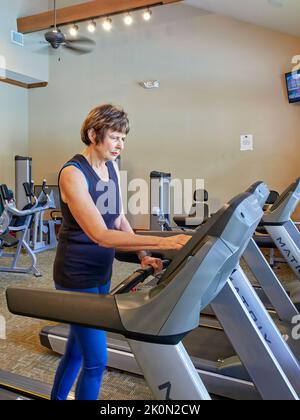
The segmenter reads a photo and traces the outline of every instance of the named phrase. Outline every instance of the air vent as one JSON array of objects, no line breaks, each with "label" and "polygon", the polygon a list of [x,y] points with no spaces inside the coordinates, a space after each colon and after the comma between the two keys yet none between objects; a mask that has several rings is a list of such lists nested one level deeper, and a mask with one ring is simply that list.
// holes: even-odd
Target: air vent
[{"label": "air vent", "polygon": [[24,45],[24,35],[21,33],[15,31],[11,31],[11,41],[16,44],[23,47]]}]

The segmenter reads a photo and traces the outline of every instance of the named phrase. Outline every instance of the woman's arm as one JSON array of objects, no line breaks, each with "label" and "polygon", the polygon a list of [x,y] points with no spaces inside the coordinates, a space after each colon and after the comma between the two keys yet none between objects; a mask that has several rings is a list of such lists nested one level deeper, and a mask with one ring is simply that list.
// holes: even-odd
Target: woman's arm
[{"label": "woman's arm", "polygon": [[[133,233],[134,235],[134,232],[128,220],[124,214],[122,214],[116,219],[115,224],[115,229],[125,232]],[[142,262],[143,259],[147,257],[151,257],[151,253],[147,250],[139,250],[141,251],[137,251],[137,254],[141,262]],[[123,251],[131,251],[128,249],[121,248],[123,249],[118,248],[118,250]]]},{"label": "woman's arm", "polygon": [[118,248],[127,249],[133,251],[141,251],[145,249],[155,250],[160,249],[164,250],[169,249],[180,250],[191,237],[184,235],[177,235],[172,237],[164,238],[152,236],[142,236],[136,235],[132,232],[125,232],[113,230],[108,230],[102,216],[95,205],[89,193],[86,180],[82,172],[77,168],[73,166],[69,166],[62,171],[60,179],[60,187],[62,199],[68,206],[73,216],[81,228],[92,241],[104,247],[111,248]]},{"label": "woman's arm", "polygon": [[[119,190],[121,206],[121,212],[120,216],[116,219],[114,226],[116,230],[119,230],[125,232],[134,233],[134,232],[127,218],[124,213],[123,209],[122,188],[121,190],[120,174],[118,165],[114,161],[113,164],[117,175],[119,186]],[[149,263],[149,258],[151,258],[151,254],[150,252],[145,250],[142,250],[137,252],[137,254],[142,264],[146,259]],[[121,251],[129,251],[126,249],[118,249]]]}]

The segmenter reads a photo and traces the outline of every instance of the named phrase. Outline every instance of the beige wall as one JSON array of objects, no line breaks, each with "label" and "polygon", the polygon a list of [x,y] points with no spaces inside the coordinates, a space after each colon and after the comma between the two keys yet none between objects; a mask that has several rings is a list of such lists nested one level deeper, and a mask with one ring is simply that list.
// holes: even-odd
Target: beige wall
[{"label": "beige wall", "polygon": [[[55,182],[61,165],[71,156],[82,149],[79,136],[80,125],[90,108],[106,101],[122,105],[130,114],[131,128],[121,166],[129,170],[129,177],[143,177],[148,181],[150,170],[171,171],[174,178],[203,178],[210,195],[212,212],[216,210],[228,199],[259,179],[265,180],[272,189],[282,190],[299,175],[300,130],[300,106],[288,104],[281,78],[284,72],[291,70],[291,56],[300,53],[300,39],[278,33],[221,16],[203,13],[197,9],[180,5],[173,5],[155,10],[153,21],[149,24],[140,23],[129,29],[123,27],[119,18],[115,18],[115,30],[109,34],[99,30],[95,52],[86,56],[74,56],[64,52],[61,64],[52,56],[50,64],[50,84],[47,89],[29,92],[29,148],[34,164],[34,178],[38,183],[46,176],[49,182]],[[254,134],[254,152],[239,152],[239,139],[241,134]],[[156,78],[162,83],[159,91],[147,91],[138,86],[138,81]],[[135,227],[146,227],[148,218],[135,218]]]}]

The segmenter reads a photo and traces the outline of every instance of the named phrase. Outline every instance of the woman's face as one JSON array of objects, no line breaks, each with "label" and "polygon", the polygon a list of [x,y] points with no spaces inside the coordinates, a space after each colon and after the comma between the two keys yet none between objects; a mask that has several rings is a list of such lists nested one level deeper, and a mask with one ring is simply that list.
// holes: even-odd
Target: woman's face
[{"label": "woman's face", "polygon": [[120,155],[124,148],[124,144],[126,136],[125,134],[112,130],[108,130],[104,139],[98,145],[94,145],[95,150],[100,158],[104,159],[105,161],[109,161],[116,160],[119,155]]}]

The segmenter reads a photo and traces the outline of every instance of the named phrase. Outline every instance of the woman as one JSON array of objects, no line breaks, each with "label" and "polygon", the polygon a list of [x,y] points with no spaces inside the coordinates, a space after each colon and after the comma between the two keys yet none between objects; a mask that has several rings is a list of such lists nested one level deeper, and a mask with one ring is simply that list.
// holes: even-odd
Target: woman
[{"label": "woman", "polygon": [[[59,184],[63,219],[54,267],[54,279],[56,289],[99,294],[105,294],[109,292],[115,249],[124,249],[138,252],[142,267],[150,265],[158,272],[163,268],[161,260],[151,257],[144,249],[161,250],[180,250],[190,238],[184,235],[179,235],[167,238],[135,235],[122,211],[118,169],[115,161],[123,150],[125,138],[129,131],[129,121],[125,112],[111,105],[102,105],[92,110],[84,122],[81,131],[81,138],[86,146],[82,153],[74,156],[62,169],[59,175]],[[71,324],[66,351],[57,370],[51,397],[54,400],[65,400],[80,370],[81,370],[76,388],[76,400],[97,400],[101,382],[107,359],[106,337],[103,331]]]}]

